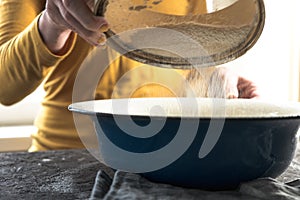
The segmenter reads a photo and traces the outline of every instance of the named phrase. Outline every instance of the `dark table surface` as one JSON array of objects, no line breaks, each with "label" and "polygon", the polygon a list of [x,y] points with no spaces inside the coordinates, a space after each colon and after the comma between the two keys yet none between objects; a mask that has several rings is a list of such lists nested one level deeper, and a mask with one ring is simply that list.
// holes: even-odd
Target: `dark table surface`
[{"label": "dark table surface", "polygon": [[112,175],[113,171],[102,164],[96,159],[86,150],[60,150],[58,151],[50,151],[30,153],[25,152],[5,153],[0,153],[0,161],[1,165],[0,176],[0,199],[82,199],[88,199],[91,193],[94,183],[97,171],[101,169]]},{"label": "dark table surface", "polygon": [[[99,170],[105,171],[108,175],[113,176],[114,172],[109,168],[102,164],[96,159],[86,150],[60,150],[58,151],[50,151],[30,153],[24,152],[0,153],[0,161],[1,165],[0,176],[0,199],[85,199],[89,199],[95,180],[96,175]],[[300,150],[299,148],[291,165],[284,174],[277,178],[279,181],[286,182],[296,179],[300,179]]]}]

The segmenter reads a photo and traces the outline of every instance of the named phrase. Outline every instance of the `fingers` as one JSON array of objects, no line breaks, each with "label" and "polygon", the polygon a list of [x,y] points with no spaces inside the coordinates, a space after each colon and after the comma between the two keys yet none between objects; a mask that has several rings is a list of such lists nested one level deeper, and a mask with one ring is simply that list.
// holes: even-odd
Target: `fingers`
[{"label": "fingers", "polygon": [[225,84],[226,98],[232,99],[240,97],[239,96],[239,92],[237,88],[238,80],[238,76],[236,74],[232,73],[231,73],[227,75]]},{"label": "fingers", "polygon": [[[229,99],[244,98],[260,98],[260,94],[259,94],[257,86],[253,82],[249,80],[239,76],[235,73],[227,68],[220,67],[214,70],[214,71],[210,76],[208,80],[207,85],[202,81],[196,80],[200,76],[193,74],[189,76],[191,80],[192,86],[196,92],[196,95],[204,95],[198,91],[204,91],[207,86],[207,91],[206,96],[212,98],[225,98]],[[201,73],[202,77],[210,74]],[[197,72],[192,72],[195,73]]]},{"label": "fingers", "polygon": [[108,22],[102,17],[95,16],[91,10],[90,6],[93,0],[48,0],[46,6],[46,11],[54,23],[63,28],[69,29],[75,32],[88,42],[95,46],[104,45],[107,37],[102,33],[108,30]]},{"label": "fingers", "polygon": [[87,3],[88,3],[88,1],[80,0],[62,0],[63,5],[67,12],[67,20],[70,16],[71,22],[77,21],[78,24],[83,25],[81,26],[87,30],[92,31],[93,31],[97,32],[103,24],[107,23],[106,22],[103,18],[95,16],[92,11],[89,7]]},{"label": "fingers", "polygon": [[208,90],[209,97],[226,98],[232,99],[234,98],[238,98],[238,90],[237,88],[238,76],[230,70],[226,68],[220,67],[215,70],[211,77]]},{"label": "fingers", "polygon": [[245,78],[238,76],[237,74],[230,70],[226,68],[219,68],[212,74],[208,95],[209,93],[211,97],[216,97],[232,99],[239,98],[260,98],[260,96],[257,85],[256,85],[251,81]]},{"label": "fingers", "polygon": [[238,87],[239,94],[239,98],[259,98],[260,96],[257,85],[256,85],[251,81],[242,77],[239,77],[238,85],[237,89]]},{"label": "fingers", "polygon": [[[93,18],[83,17],[82,16],[81,22],[76,19],[69,11],[68,13],[68,8],[67,8],[63,6],[66,6],[61,4],[59,9],[63,18],[67,24],[73,31],[77,33],[83,38],[93,45],[97,46],[98,45],[103,45],[105,42],[105,35],[94,26],[96,25],[92,25],[93,20],[90,20]],[[78,9],[79,13],[82,9]],[[77,18],[79,18],[78,15]]]}]

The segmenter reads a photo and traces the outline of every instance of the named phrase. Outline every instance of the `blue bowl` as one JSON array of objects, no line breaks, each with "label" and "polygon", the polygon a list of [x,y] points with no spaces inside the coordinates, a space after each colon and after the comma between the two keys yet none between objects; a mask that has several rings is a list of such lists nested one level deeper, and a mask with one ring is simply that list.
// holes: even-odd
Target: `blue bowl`
[{"label": "blue bowl", "polygon": [[236,99],[231,100],[202,98],[191,99],[187,98],[138,98],[136,99],[125,99],[101,100],[77,103],[70,105],[69,109],[74,112],[90,116],[94,123],[98,138],[100,154],[104,162],[114,169],[138,173],[150,180],[156,182],[166,183],[183,187],[213,190],[222,190],[236,188],[240,183],[263,177],[277,177],[285,171],[293,159],[298,139],[297,133],[300,125],[300,104],[291,102],[285,103],[270,103],[258,100]]}]

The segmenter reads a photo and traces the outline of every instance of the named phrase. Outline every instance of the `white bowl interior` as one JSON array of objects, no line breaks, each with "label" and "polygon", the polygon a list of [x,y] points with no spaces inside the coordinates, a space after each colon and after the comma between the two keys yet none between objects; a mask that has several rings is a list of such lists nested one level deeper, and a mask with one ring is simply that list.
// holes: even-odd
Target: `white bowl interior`
[{"label": "white bowl interior", "polygon": [[239,118],[260,118],[293,117],[300,116],[300,103],[296,102],[268,102],[260,100],[248,99],[226,99],[204,98],[129,98],[127,99],[114,99],[100,100],[81,102],[71,104],[68,108],[72,111],[87,114],[104,113],[108,114],[123,115],[146,116],[169,117],[200,117],[207,118],[216,117]]}]

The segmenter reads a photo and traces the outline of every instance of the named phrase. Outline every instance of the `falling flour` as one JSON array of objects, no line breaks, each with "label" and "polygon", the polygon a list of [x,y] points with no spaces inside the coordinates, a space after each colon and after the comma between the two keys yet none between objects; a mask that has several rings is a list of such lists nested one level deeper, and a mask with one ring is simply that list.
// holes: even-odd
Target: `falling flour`
[{"label": "falling flour", "polygon": [[233,75],[233,72],[225,68],[221,67],[217,68],[210,69],[206,68],[198,69],[192,69],[187,77],[184,92],[185,92],[185,96],[190,97],[198,97],[221,98],[239,98],[239,92],[237,88],[237,76]]}]

